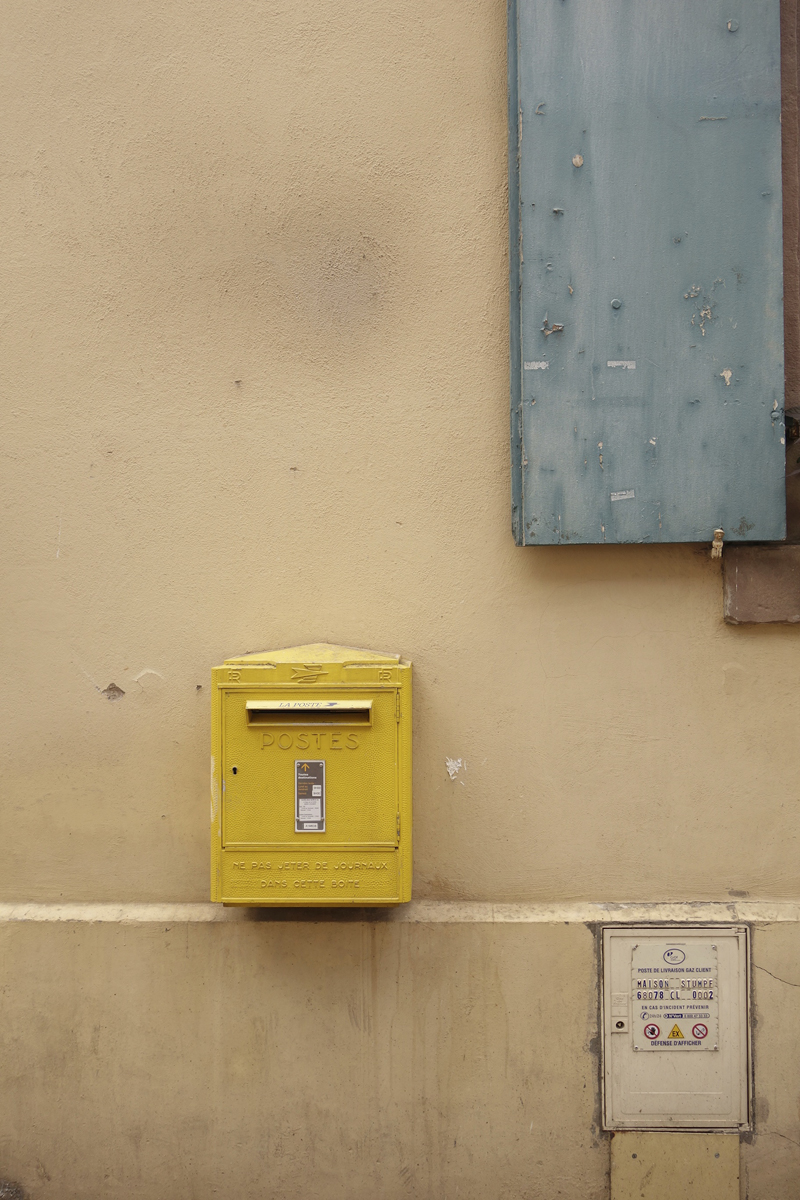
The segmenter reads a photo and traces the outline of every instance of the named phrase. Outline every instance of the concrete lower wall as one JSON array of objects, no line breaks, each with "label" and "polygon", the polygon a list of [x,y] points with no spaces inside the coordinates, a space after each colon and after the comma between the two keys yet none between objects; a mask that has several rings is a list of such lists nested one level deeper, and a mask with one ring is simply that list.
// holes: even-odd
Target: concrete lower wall
[{"label": "concrete lower wall", "polygon": [[231,925],[6,925],[2,931],[3,953],[13,985],[7,998],[0,1100],[3,1168],[39,1198],[191,1200],[220,1195],[248,1198],[318,1196],[329,1200],[384,1197],[605,1196],[608,1152],[597,1123],[597,1058],[591,1051],[596,1009],[593,934],[583,926],[437,926],[325,920],[278,922],[267,920]]},{"label": "concrete lower wall", "polygon": [[[521,1198],[603,1200],[610,1195],[610,1137],[600,1129],[595,931],[581,923],[413,923],[348,914],[276,919],[267,914],[257,919],[218,923],[5,922],[0,927],[5,976],[0,1087],[0,1177],[20,1181],[34,1200],[203,1200],[213,1197],[351,1200]],[[754,929],[756,1127],[741,1148],[742,1189],[751,1200],[794,1200],[800,1175],[798,1026],[800,1022],[800,926],[789,922]]]}]

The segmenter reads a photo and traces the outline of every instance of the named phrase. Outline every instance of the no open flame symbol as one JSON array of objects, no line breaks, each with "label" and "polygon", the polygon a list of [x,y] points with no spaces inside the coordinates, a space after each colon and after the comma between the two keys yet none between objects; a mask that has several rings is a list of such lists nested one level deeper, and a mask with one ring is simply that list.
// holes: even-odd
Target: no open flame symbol
[{"label": "no open flame symbol", "polygon": [[704,1039],[708,1033],[708,1027],[702,1023],[693,1025],[692,1032],[693,1037],[697,1039]]},{"label": "no open flame symbol", "polygon": [[645,1035],[650,1041],[657,1039],[660,1033],[660,1029],[658,1025],[654,1024],[648,1024],[644,1030]]}]

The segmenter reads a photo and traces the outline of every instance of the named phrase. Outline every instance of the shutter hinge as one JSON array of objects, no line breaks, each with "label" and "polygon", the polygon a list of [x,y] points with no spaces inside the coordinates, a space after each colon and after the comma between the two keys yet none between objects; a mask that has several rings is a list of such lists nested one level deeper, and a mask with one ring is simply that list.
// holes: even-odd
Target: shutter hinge
[{"label": "shutter hinge", "polygon": [[401,718],[401,708],[400,693],[398,690],[396,693],[396,719],[398,723]]},{"label": "shutter hinge", "polygon": [[396,826],[396,839],[398,845],[400,841],[400,814],[399,809],[397,813]]}]

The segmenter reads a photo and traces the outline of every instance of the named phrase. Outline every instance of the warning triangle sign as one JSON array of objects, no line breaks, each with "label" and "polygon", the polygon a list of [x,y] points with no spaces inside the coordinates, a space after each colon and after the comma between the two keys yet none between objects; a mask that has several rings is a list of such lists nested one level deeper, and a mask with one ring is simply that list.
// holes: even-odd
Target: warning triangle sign
[{"label": "warning triangle sign", "polygon": [[684,1035],[677,1024],[675,1024],[669,1034],[667,1039],[684,1039]]}]

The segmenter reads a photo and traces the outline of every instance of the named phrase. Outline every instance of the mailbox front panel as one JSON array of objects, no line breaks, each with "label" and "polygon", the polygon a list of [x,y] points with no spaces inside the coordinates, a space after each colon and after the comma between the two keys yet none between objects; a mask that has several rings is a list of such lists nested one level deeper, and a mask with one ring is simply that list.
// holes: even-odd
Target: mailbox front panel
[{"label": "mailbox front panel", "polygon": [[[397,770],[397,728],[395,692],[358,692],[359,701],[370,700],[371,708],[350,710],[325,708],[329,703],[344,703],[341,694],[330,689],[313,696],[309,689],[283,702],[287,707],[271,712],[248,712],[245,704],[255,702],[262,692],[251,690],[223,692],[223,843],[224,847],[276,845],[307,849],[311,832],[295,832],[296,763],[305,760],[325,762],[325,808],[325,844],[395,847],[397,840],[398,787]],[[370,721],[352,721],[358,713],[366,713]],[[329,715],[339,719],[321,724],[322,718]]]}]

